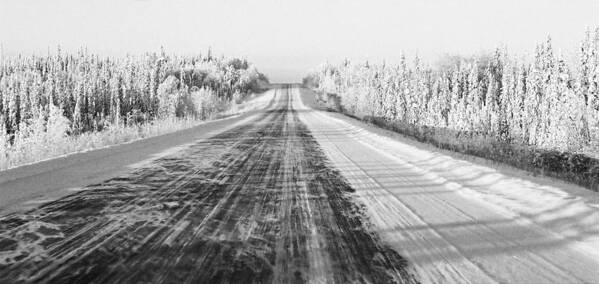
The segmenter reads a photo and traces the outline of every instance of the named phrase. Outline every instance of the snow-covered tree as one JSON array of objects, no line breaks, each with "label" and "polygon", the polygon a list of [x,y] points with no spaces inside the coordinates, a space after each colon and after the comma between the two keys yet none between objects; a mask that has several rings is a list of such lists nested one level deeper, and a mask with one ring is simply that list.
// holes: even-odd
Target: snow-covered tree
[{"label": "snow-covered tree", "polygon": [[509,56],[504,48],[498,49],[490,56],[483,56],[472,59],[453,59],[438,69],[424,68],[418,59],[412,67],[408,66],[406,58],[402,56],[396,64],[351,63],[347,60],[338,65],[325,64],[306,80],[317,84],[321,91],[338,95],[344,111],[359,116],[376,116],[411,129],[426,127],[452,130],[457,136],[478,137],[487,141],[506,144],[517,144],[527,147],[556,150],[578,151],[592,146],[599,147],[599,29],[593,32],[588,32],[581,46],[581,55],[576,69],[571,69],[553,49],[551,37],[538,46],[530,59],[517,59]]}]

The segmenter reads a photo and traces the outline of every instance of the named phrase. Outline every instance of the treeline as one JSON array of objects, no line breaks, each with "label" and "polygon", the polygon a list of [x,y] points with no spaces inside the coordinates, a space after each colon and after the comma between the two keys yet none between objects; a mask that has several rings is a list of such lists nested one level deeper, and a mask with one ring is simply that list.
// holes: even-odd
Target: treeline
[{"label": "treeline", "polygon": [[416,58],[413,64],[408,64],[404,57],[398,65],[364,63],[356,64],[346,61],[337,66],[326,65],[306,78],[305,83],[314,85],[324,92],[337,94],[343,112],[388,126],[398,131],[442,147],[506,162],[530,169],[552,172],[590,187],[596,187],[599,180],[599,163],[591,156],[599,154],[599,28],[593,32],[588,31],[580,46],[578,63],[568,65],[562,56],[554,51],[550,39],[536,47],[533,58],[519,59],[508,54],[505,49],[497,49],[492,55],[459,60],[443,68],[434,69],[426,66]]},{"label": "treeline", "polygon": [[246,60],[213,56],[210,51],[206,55],[190,56],[167,55],[164,51],[136,56],[116,57],[105,57],[82,50],[74,54],[64,54],[59,48],[56,53],[45,56],[17,56],[3,59],[0,63],[0,151],[0,169],[3,160],[6,167],[7,153],[34,140],[47,140],[46,144],[58,141],[47,137],[70,137],[90,133],[151,123],[161,120],[181,118],[205,119],[226,108],[233,102],[242,98],[248,93],[256,91],[267,82],[267,78]]}]

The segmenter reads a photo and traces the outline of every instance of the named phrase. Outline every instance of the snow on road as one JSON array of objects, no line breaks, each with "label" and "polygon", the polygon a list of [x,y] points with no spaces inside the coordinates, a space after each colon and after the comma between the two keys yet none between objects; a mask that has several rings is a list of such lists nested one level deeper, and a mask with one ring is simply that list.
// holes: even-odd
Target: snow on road
[{"label": "snow on road", "polygon": [[356,190],[355,197],[366,206],[377,231],[395,249],[409,261],[419,280],[424,283],[597,283],[599,279],[599,199],[595,192],[539,184],[520,176],[507,175],[491,168],[452,158],[414,143],[406,143],[368,131],[369,127],[350,118],[343,118],[309,108],[302,103],[299,90],[294,90],[294,108],[302,113],[301,117],[332,162]]},{"label": "snow on road", "polygon": [[153,137],[138,140],[127,143],[79,153],[75,153],[36,163],[0,171],[0,214],[25,211],[57,198],[70,194],[89,184],[97,183],[140,166],[144,165],[158,158],[185,148],[195,141],[207,138],[241,124],[246,124],[256,117],[257,111],[267,109],[273,100],[277,90],[271,90],[258,95],[254,95],[245,102],[243,107],[240,107],[229,113],[230,117],[200,123],[192,128]]},{"label": "snow on road", "polygon": [[141,282],[164,283],[392,283],[416,283],[409,271],[405,259],[383,242],[376,233],[371,231],[363,209],[351,198],[352,189],[336,170],[330,167],[324,154],[291,105],[288,89],[277,90],[275,107],[264,111],[252,120],[205,139],[201,139],[184,148],[139,166],[133,170],[101,182],[27,212],[0,217],[0,282],[24,281],[28,282],[121,283]]},{"label": "snow on road", "polygon": [[0,196],[12,198],[0,204],[20,203],[62,186],[76,184],[84,187],[31,210],[0,216],[0,282],[77,282],[94,283],[117,282],[292,283],[596,283],[599,278],[599,199],[597,193],[563,186],[552,186],[537,180],[454,158],[425,145],[409,141],[343,116],[317,110],[309,91],[283,87],[256,101],[253,107],[265,109],[252,114],[163,137],[76,155],[32,168],[24,167],[10,176],[0,175],[0,185],[12,188]]}]

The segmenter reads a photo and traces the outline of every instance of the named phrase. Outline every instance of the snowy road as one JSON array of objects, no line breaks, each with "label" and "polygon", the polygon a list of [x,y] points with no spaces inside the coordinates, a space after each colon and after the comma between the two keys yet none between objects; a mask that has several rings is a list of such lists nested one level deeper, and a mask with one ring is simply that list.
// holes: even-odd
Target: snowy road
[{"label": "snowy road", "polygon": [[[515,171],[506,173],[487,167],[456,159],[439,153],[433,148],[404,139],[392,139],[398,136],[339,115],[307,110],[302,118],[334,166],[338,168],[356,191],[354,195],[359,203],[366,205],[369,216],[380,236],[407,260],[418,281],[425,283],[599,283],[599,197],[597,193],[559,183],[565,189],[535,182]],[[300,103],[294,107],[300,111],[310,109]]]},{"label": "snowy road", "polygon": [[551,186],[468,162],[458,160],[418,144],[407,142],[343,116],[317,110],[310,92],[293,88],[279,88],[270,107],[236,125],[113,178],[102,181],[28,212],[0,217],[0,282],[96,283],[100,282],[277,283],[354,283],[597,283],[599,276],[599,200],[595,193]]}]

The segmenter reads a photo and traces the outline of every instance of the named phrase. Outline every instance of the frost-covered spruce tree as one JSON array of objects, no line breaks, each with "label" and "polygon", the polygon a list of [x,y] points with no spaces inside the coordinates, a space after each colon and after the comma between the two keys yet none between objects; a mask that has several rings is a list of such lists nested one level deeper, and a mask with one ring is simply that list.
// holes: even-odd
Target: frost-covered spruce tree
[{"label": "frost-covered spruce tree", "polygon": [[499,101],[500,131],[499,136],[499,140],[503,142],[510,142],[513,118],[512,100],[514,96],[515,90],[515,78],[514,71],[512,67],[510,60],[505,60],[502,72],[502,80]]},{"label": "frost-covered spruce tree", "polygon": [[396,102],[395,84],[394,81],[393,73],[390,69],[389,71],[385,72],[383,80],[381,87],[382,87],[383,105],[383,116],[390,120],[395,120],[396,116],[395,104]]},{"label": "frost-covered spruce tree", "polygon": [[448,123],[449,127],[455,130],[461,131],[465,130],[466,118],[464,117],[465,113],[465,106],[463,100],[462,101],[463,95],[462,84],[461,80],[462,74],[461,70],[458,66],[452,73],[451,78],[451,88],[450,93],[449,104]]},{"label": "frost-covered spruce tree", "polygon": [[528,130],[526,112],[527,110],[526,103],[528,72],[528,67],[523,63],[521,63],[518,68],[518,72],[516,78],[514,97],[512,101],[512,113],[513,121],[511,121],[511,129],[512,141],[521,144],[528,144]]},{"label": "frost-covered spruce tree", "polygon": [[427,126],[452,129],[478,136],[484,135],[487,141],[520,144],[547,149],[562,149],[575,151],[599,140],[598,119],[599,106],[597,76],[598,71],[597,49],[599,33],[587,36],[581,47],[582,54],[576,74],[572,72],[559,56],[555,55],[550,38],[538,46],[532,61],[508,59],[505,49],[498,49],[489,59],[481,56],[480,61],[454,60],[437,70],[425,68],[421,71],[417,64],[408,68],[403,57],[394,67],[388,64],[354,64],[328,65],[317,74],[320,89],[336,92],[341,96],[343,105],[349,113],[361,115],[376,115],[409,128]]},{"label": "frost-covered spruce tree", "polygon": [[534,62],[529,73],[524,104],[524,113],[523,117],[524,125],[527,130],[528,144],[534,146],[538,146],[542,140],[541,137],[541,126],[540,111],[539,107],[540,103],[543,98],[543,81],[541,57],[542,55],[541,46],[537,46],[534,58]]},{"label": "frost-covered spruce tree", "polygon": [[479,81],[479,64],[477,59],[471,65],[469,70],[468,79],[468,98],[466,111],[466,115],[470,122],[470,131],[475,132],[480,132],[483,127],[483,115],[482,110],[484,106],[482,82]]},{"label": "frost-covered spruce tree", "polygon": [[412,78],[413,91],[414,97],[414,119],[413,123],[417,125],[422,125],[423,117],[425,113],[426,109],[426,105],[430,97],[430,91],[428,81],[427,83],[428,77],[427,72],[422,66],[420,59],[417,56],[414,61],[414,70]]},{"label": "frost-covered spruce tree", "polygon": [[599,146],[599,65],[595,65],[594,70],[590,72],[589,89],[589,96],[587,105],[588,119],[589,135],[590,143],[596,150]]},{"label": "frost-covered spruce tree", "polygon": [[76,86],[74,90],[75,103],[72,120],[72,126],[74,133],[78,134],[83,132],[84,128],[84,118],[83,120],[84,112],[84,81],[79,81]]},{"label": "frost-covered spruce tree", "polygon": [[599,148],[599,28],[597,28],[592,35],[588,30],[585,40],[582,45],[580,64],[581,64],[579,76],[579,93],[586,98],[586,118],[589,142],[595,149]]},{"label": "frost-covered spruce tree", "polygon": [[8,152],[10,144],[6,130],[5,123],[4,124],[5,119],[4,115],[0,114],[0,169],[6,168],[7,167],[9,162],[8,159]]},{"label": "frost-covered spruce tree", "polygon": [[165,118],[174,117],[176,113],[176,99],[178,90],[179,82],[180,82],[175,76],[169,76],[164,82],[159,85],[158,92],[158,97],[159,105],[158,112],[161,117]]},{"label": "frost-covered spruce tree", "polygon": [[558,101],[558,86],[555,79],[556,72],[555,65],[555,59],[551,42],[551,38],[548,38],[546,42],[539,47],[540,56],[539,54],[540,63],[539,70],[541,78],[540,87],[541,96],[539,101],[538,122],[537,145],[544,147],[550,147],[552,144],[552,137],[550,131],[555,128],[556,120],[553,116],[555,106]]},{"label": "frost-covered spruce tree", "polygon": [[560,55],[557,60],[555,68],[555,74],[552,81],[551,96],[555,101],[550,112],[551,114],[551,120],[549,134],[551,138],[547,137],[547,141],[553,142],[550,147],[562,150],[575,151],[580,150],[582,146],[586,144],[585,134],[583,128],[583,122],[585,110],[585,103],[583,99],[577,95],[571,85],[570,75],[562,56]]},{"label": "frost-covered spruce tree", "polygon": [[20,122],[20,112],[19,114],[20,106],[20,95],[16,86],[14,80],[11,87],[10,85],[7,93],[8,99],[7,108],[8,118],[7,116],[8,125],[7,130],[9,134],[14,133],[18,131],[18,126]]},{"label": "frost-covered spruce tree", "polygon": [[120,88],[121,82],[120,77],[117,73],[109,80],[109,91],[110,95],[109,108],[109,116],[112,124],[116,125],[118,127],[121,123],[120,119],[121,115],[121,109],[120,109],[122,97],[121,94],[121,86]]},{"label": "frost-covered spruce tree", "polygon": [[591,74],[593,71],[593,61],[594,54],[593,37],[589,28],[585,33],[585,37],[581,44],[579,59],[579,64],[578,77],[576,83],[576,95],[584,101],[586,107],[582,115],[583,133],[584,144],[590,143],[591,136],[590,129],[590,122],[593,118],[592,110],[589,104],[592,95],[589,92],[590,86]]},{"label": "frost-covered spruce tree", "polygon": [[[49,109],[48,120],[46,126],[48,145],[51,147],[56,148],[60,147],[60,143],[64,143],[68,131],[70,127],[70,121],[63,115],[63,111],[60,107],[50,104]],[[57,151],[55,148],[53,151]]]}]

